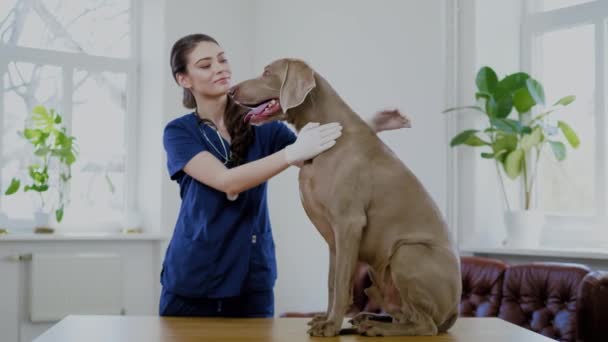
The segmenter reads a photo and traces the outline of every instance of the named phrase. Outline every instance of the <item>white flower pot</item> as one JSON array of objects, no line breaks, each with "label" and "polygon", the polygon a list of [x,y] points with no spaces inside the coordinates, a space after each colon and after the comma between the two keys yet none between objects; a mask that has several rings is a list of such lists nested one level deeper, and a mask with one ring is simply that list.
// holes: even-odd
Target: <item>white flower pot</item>
[{"label": "white flower pot", "polygon": [[50,220],[51,218],[50,213],[46,212],[36,211],[34,214],[34,220],[35,228],[49,228],[50,226]]},{"label": "white flower pot", "polygon": [[538,247],[540,243],[543,227],[545,223],[545,217],[544,212],[537,210],[519,210],[517,211],[505,211],[504,216],[506,231],[507,233],[506,246],[520,248],[531,248]]}]

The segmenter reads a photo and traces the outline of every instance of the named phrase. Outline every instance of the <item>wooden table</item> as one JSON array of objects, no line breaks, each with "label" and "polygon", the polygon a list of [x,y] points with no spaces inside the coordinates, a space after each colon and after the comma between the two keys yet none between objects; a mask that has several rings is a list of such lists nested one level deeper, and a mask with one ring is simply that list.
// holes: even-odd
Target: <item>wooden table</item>
[{"label": "wooden table", "polygon": [[309,341],[364,341],[368,342],[379,341],[387,342],[394,341],[414,341],[437,342],[459,341],[474,342],[504,342],[508,341],[529,342],[553,341],[547,338],[497,318],[461,318],[447,334],[431,337],[367,337],[356,335],[345,335],[333,338],[309,337],[306,333],[308,327],[306,318],[245,319],[171,318],[124,316],[68,316],[39,337],[34,342],[98,342],[134,342],[143,341],[147,342],[166,341],[178,342],[195,341],[284,341],[288,342]]}]

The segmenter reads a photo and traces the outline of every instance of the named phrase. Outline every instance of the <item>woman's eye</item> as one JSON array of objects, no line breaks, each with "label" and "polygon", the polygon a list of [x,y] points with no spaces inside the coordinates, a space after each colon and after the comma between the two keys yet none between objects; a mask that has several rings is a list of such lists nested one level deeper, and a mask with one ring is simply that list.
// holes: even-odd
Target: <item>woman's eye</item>
[{"label": "woman's eye", "polygon": [[220,61],[220,63],[224,63],[228,62],[228,59],[224,59]]},{"label": "woman's eye", "polygon": [[202,66],[198,66],[203,69],[207,69],[211,66],[209,65],[200,65]]}]

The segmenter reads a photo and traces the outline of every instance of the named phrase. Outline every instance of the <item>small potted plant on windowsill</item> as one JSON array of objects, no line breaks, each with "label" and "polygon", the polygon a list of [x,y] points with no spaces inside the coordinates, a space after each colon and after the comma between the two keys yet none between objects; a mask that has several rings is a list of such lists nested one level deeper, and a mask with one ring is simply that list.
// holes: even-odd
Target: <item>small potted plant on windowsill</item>
[{"label": "small potted plant on windowsill", "polygon": [[[31,123],[20,133],[33,147],[33,161],[28,167],[29,184],[23,187],[23,192],[37,192],[37,210],[33,213],[36,232],[52,232],[50,225],[51,212],[54,211],[56,221],[61,222],[67,202],[66,194],[68,184],[71,178],[71,167],[77,158],[77,146],[74,137],[67,134],[62,122],[62,116],[53,109],[48,110],[43,106],[36,106],[32,111]],[[14,177],[4,194],[9,196],[19,191],[22,181]]]},{"label": "small potted plant on windowsill", "polygon": [[[542,84],[525,73],[521,72],[508,75],[499,80],[495,72],[490,67],[482,67],[476,77],[477,90],[476,95],[477,105],[446,109],[443,113],[455,111],[470,110],[482,114],[488,121],[488,126],[484,129],[468,129],[461,132],[451,139],[451,147],[462,145],[487,148],[487,151],[481,153],[482,158],[494,161],[506,208],[504,219],[507,230],[507,244],[511,246],[530,247],[538,245],[545,220],[544,213],[533,206],[533,198],[539,162],[547,144],[557,160],[562,162],[566,157],[566,145],[558,140],[560,131],[572,148],[578,148],[580,141],[574,130],[565,121],[549,122],[550,114],[561,107],[567,106],[575,100],[575,96],[565,96],[554,103],[551,107],[532,116],[531,111],[538,107],[545,107],[545,97]],[[513,180],[519,180],[521,187],[521,209],[511,206],[505,187],[504,175]]]}]

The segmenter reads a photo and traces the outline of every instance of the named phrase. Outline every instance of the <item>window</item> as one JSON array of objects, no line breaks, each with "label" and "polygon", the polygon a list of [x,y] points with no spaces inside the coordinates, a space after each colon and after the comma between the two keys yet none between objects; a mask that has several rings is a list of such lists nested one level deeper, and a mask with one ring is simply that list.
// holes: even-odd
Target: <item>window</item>
[{"label": "window", "polygon": [[555,218],[560,217],[578,218],[600,222],[607,203],[605,196],[606,190],[607,168],[605,155],[607,151],[605,140],[606,124],[605,92],[606,74],[605,48],[606,26],[608,18],[608,3],[604,1],[578,0],[538,0],[523,19],[523,33],[522,60],[532,74],[543,83],[548,103],[552,103],[560,97],[572,94],[577,96],[576,101],[553,116],[554,120],[563,119],[573,127],[581,139],[581,146],[576,150],[569,149],[567,160],[558,162],[547,152],[541,163],[541,174],[539,206]]},{"label": "window", "polygon": [[[68,195],[70,200],[60,227],[97,226],[119,222],[134,197],[134,190],[128,187],[134,174],[132,161],[128,157],[134,147],[135,138],[131,131],[136,105],[134,93],[137,69],[134,39],[135,33],[134,0],[3,0],[0,4],[0,74],[3,86],[0,96],[0,129],[2,136],[0,147],[0,188],[3,193],[13,177],[26,175],[32,152],[24,139],[19,135],[34,106],[42,104],[62,113],[68,132],[76,137],[79,148],[79,159],[72,167],[72,178]],[[9,197],[0,196],[0,211],[14,221],[31,220],[35,204],[30,194],[20,192]]]},{"label": "window", "polygon": [[564,8],[573,6],[585,3],[591,2],[593,0],[540,0],[538,6],[538,10],[543,11],[547,11]]}]

